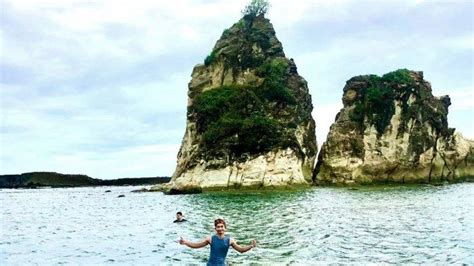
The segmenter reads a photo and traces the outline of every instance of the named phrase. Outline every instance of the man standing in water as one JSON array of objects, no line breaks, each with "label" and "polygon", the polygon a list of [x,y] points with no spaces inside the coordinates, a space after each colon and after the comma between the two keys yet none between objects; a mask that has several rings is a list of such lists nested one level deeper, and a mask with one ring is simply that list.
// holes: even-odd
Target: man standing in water
[{"label": "man standing in water", "polygon": [[237,243],[234,239],[227,235],[225,235],[226,229],[226,225],[224,219],[216,219],[214,222],[216,234],[208,237],[200,242],[194,243],[182,238],[178,241],[181,245],[185,245],[191,248],[201,248],[207,246],[209,243],[211,246],[210,256],[207,265],[225,265],[225,259],[230,245],[236,250],[241,253],[247,252],[248,251],[256,246],[256,240],[252,240],[251,245],[243,247],[237,244]]},{"label": "man standing in water", "polygon": [[180,211],[176,213],[176,220],[172,222],[174,223],[178,223],[187,221],[188,220],[184,219],[182,212],[180,212]]}]

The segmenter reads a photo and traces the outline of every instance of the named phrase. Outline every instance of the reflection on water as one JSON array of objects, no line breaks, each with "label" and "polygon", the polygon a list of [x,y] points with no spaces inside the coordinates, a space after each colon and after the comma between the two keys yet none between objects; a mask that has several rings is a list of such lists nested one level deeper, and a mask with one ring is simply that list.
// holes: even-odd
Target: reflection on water
[{"label": "reflection on water", "polygon": [[[213,232],[213,219],[223,217],[228,222],[228,231],[240,244],[247,245],[254,237],[258,243],[257,248],[243,255],[231,250],[227,258],[230,263],[286,264],[331,263],[434,263],[438,264],[455,263],[474,263],[474,184],[466,183],[440,187],[428,186],[407,186],[369,187],[352,190],[345,188],[316,188],[294,191],[237,193],[218,193],[194,195],[166,196],[160,193],[129,193],[134,187],[81,188],[26,190],[0,190],[1,217],[0,264],[61,264],[65,263],[84,264],[141,264],[206,263],[210,248],[190,249],[176,243],[180,236],[195,241],[202,239]],[[189,222],[178,224],[172,223],[177,211],[183,211]],[[116,197],[124,193],[123,199]],[[105,193],[109,188],[113,192]]]}]

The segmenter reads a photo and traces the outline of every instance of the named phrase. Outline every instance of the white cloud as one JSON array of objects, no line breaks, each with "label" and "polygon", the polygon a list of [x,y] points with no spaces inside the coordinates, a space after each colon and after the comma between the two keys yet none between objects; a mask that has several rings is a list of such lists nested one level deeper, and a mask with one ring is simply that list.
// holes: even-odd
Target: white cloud
[{"label": "white cloud", "polygon": [[[71,155],[58,155],[53,158],[53,164],[48,168],[43,170],[62,172],[67,168],[68,173],[83,173],[93,177],[110,178],[137,177],[160,176],[170,176],[174,169],[176,162],[176,156],[169,156],[172,154],[176,155],[179,149],[179,145],[151,145],[149,146],[140,146],[127,149],[116,152],[105,153],[99,157],[93,153],[78,153]],[[86,169],[95,169],[93,172]],[[40,164],[35,167],[42,167]]]},{"label": "white cloud", "polygon": [[474,48],[474,36],[472,33],[466,35],[454,37],[455,38],[448,38],[444,40],[443,39],[443,43],[447,48],[456,49],[464,49],[473,50]]},{"label": "white cloud", "polygon": [[[116,0],[96,1],[72,0],[2,0],[2,22],[0,26],[1,68],[2,162],[2,174],[41,170],[86,174],[100,178],[131,176],[171,175],[184,131],[188,84],[193,65],[202,61],[224,29],[229,27],[241,17],[240,11],[249,1],[199,1],[187,0],[165,1],[134,1]],[[449,117],[450,125],[456,127],[468,136],[472,136],[473,89],[472,68],[472,4],[461,2],[449,5],[439,5],[430,1],[299,1],[273,0],[269,15],[288,55],[295,58],[299,73],[307,79],[315,108],[312,114],[317,123],[317,138],[320,146],[324,140],[336,114],[342,106],[341,99],[345,81],[356,75],[372,73],[380,75],[398,68],[407,68],[425,71],[425,78],[432,82],[434,95],[450,94],[452,101]],[[454,88],[446,91],[438,88]]]},{"label": "white cloud", "polygon": [[463,88],[459,88],[451,90],[438,90],[439,96],[445,95],[449,95],[451,100],[451,106],[449,107],[449,111],[451,112],[462,111],[474,111],[474,87],[465,87]]},{"label": "white cloud", "polygon": [[315,120],[316,124],[316,132],[318,145],[318,149],[320,149],[322,145],[326,140],[329,129],[331,125],[335,122],[335,118],[338,112],[342,109],[343,105],[341,101],[336,103],[327,103],[315,106],[314,111],[313,109],[312,115]]}]

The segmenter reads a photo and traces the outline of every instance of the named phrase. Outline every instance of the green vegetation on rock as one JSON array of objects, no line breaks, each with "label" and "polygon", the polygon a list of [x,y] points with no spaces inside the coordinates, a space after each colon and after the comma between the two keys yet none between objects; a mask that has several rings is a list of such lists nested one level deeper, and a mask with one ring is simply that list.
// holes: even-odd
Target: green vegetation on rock
[{"label": "green vegetation on rock", "polygon": [[296,104],[296,100],[290,90],[286,87],[285,82],[285,77],[286,71],[288,67],[288,63],[284,60],[277,58],[260,66],[257,70],[257,75],[265,78],[263,85],[257,92],[260,97],[265,99],[269,101],[277,101],[283,103],[292,105]]},{"label": "green vegetation on rock", "polygon": [[[363,123],[365,117],[367,119],[369,124],[374,125],[379,135],[383,134],[389,124],[392,117],[395,111],[394,100],[405,95],[409,95],[415,83],[414,79],[411,75],[409,70],[405,69],[400,69],[386,74],[381,77],[374,75],[367,76],[368,87],[359,92],[360,96],[349,116],[352,120],[359,123]],[[401,102],[406,102],[407,100]]]},{"label": "green vegetation on rock", "polygon": [[[356,82],[365,82],[366,86],[357,89],[357,96],[352,110],[349,114],[349,118],[358,125],[362,131],[365,130],[364,122],[375,126],[378,136],[382,135],[390,124],[391,119],[395,112],[395,103],[398,102],[401,108],[400,121],[397,135],[401,136],[409,130],[408,126],[411,120],[414,123],[410,130],[409,148],[411,153],[415,155],[415,161],[417,161],[420,154],[435,146],[434,138],[441,136],[448,137],[453,131],[447,125],[448,106],[450,105],[450,100],[447,96],[440,98],[433,97],[431,93],[431,88],[422,81],[422,74],[404,69],[400,69],[386,74],[381,77],[374,75],[357,77]],[[358,146],[351,143],[354,151],[359,152]],[[430,125],[434,131],[433,135],[425,126]]]},{"label": "green vegetation on rock", "polygon": [[246,17],[255,17],[259,15],[263,15],[267,13],[270,6],[269,2],[265,0],[253,0],[243,9],[242,14]]},{"label": "green vegetation on rock", "polygon": [[217,58],[224,61],[226,68],[231,68],[239,71],[259,67],[269,57],[284,56],[281,45],[275,37],[275,32],[268,20],[262,14],[255,16],[246,15],[230,28],[225,30],[213,50],[204,61],[205,65],[208,66],[215,62]]},{"label": "green vegetation on rock", "polygon": [[227,46],[225,51],[223,51],[224,58],[226,62],[231,68],[243,70],[257,67],[263,63],[265,59],[265,55],[261,51],[265,51],[271,47],[270,41],[268,36],[260,31],[260,30],[250,26],[245,26],[233,35],[235,43],[231,46]]},{"label": "green vegetation on rock", "polygon": [[419,160],[420,155],[427,150],[436,145],[435,140],[431,137],[423,126],[422,126],[420,122],[416,123],[409,137],[409,154],[413,154],[415,157],[413,161],[416,164]]},{"label": "green vegetation on rock", "polygon": [[226,154],[225,150],[230,151],[230,156],[238,158],[245,154],[255,154],[263,152],[267,152],[276,147],[285,148],[297,144],[294,134],[290,133],[301,121],[303,110],[293,107],[297,102],[287,84],[287,75],[288,63],[286,58],[273,58],[263,63],[256,70],[256,75],[264,81],[259,86],[239,85],[233,85],[223,86],[205,91],[196,97],[191,108],[196,117],[197,130],[202,136],[202,144],[211,156]]},{"label": "green vegetation on rock", "polygon": [[367,108],[367,116],[369,120],[375,127],[378,133],[382,134],[387,126],[390,124],[391,117],[393,116],[395,109],[393,102],[394,96],[393,92],[391,89],[384,86],[378,87],[371,87],[367,89],[365,108]]},{"label": "green vegetation on rock", "polygon": [[357,122],[363,122],[365,116],[367,118],[369,123],[374,125],[379,135],[383,134],[386,128],[390,124],[390,120],[394,113],[395,108],[393,104],[394,94],[391,88],[381,81],[383,80],[376,76],[370,76],[369,81],[370,87],[363,91],[361,97],[360,101],[356,102],[355,107],[350,115],[351,119]]},{"label": "green vegetation on rock", "polygon": [[214,62],[217,56],[216,57],[216,52],[214,49],[205,59],[204,63],[207,67],[208,66]]},{"label": "green vegetation on rock", "polygon": [[388,82],[392,84],[404,84],[412,86],[416,84],[408,69],[398,69],[398,70],[384,74],[380,79],[384,82]]},{"label": "green vegetation on rock", "polygon": [[[292,143],[291,137],[283,130],[287,127],[294,127],[295,121],[282,122],[271,116],[272,110],[271,102],[278,101],[282,101],[282,104],[288,104],[286,97],[291,94],[288,89],[281,85],[274,87],[282,90],[275,94],[271,92],[272,87],[264,82],[262,86],[256,87],[236,85],[224,86],[204,92],[196,98],[195,102],[192,107],[196,114],[197,128],[198,132],[202,134],[203,143],[211,153],[216,153],[220,149],[228,149],[233,157],[238,157],[245,153],[252,154],[269,151],[276,146],[281,147],[286,147]],[[295,98],[290,98],[293,102]],[[280,95],[281,91],[285,92]]]},{"label": "green vegetation on rock", "polygon": [[364,144],[362,140],[358,138],[351,138],[349,144],[350,142],[351,149],[357,157],[362,157],[364,153]]}]

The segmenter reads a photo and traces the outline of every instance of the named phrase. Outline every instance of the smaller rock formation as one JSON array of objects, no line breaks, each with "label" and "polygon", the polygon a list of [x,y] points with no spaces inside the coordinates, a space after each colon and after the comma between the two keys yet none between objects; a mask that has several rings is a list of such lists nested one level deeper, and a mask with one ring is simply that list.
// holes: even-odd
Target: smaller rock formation
[{"label": "smaller rock formation", "polygon": [[472,178],[474,174],[474,159],[473,142],[464,138],[452,128],[448,128],[447,116],[450,103],[449,96],[433,97],[430,83],[423,79],[423,73],[402,69],[384,75],[380,77],[375,75],[358,76],[350,79],[344,88],[343,102],[344,107],[337,115],[319,155],[313,178],[316,184],[362,184],[395,182],[406,183],[433,183],[447,181],[458,181]]}]

